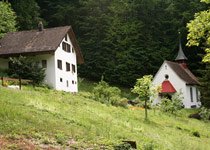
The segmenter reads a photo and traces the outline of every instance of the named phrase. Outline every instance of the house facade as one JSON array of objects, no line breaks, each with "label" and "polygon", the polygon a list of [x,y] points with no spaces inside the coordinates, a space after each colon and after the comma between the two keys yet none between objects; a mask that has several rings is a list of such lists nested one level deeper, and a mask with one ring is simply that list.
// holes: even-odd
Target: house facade
[{"label": "house facade", "polygon": [[183,93],[182,95],[184,99],[182,102],[184,106],[184,108],[193,108],[200,107],[201,103],[199,99],[200,95],[200,91],[196,88],[199,84],[198,80],[197,79],[187,67],[188,66],[184,63],[187,59],[187,58],[184,54],[181,45],[181,41],[179,47],[179,52],[177,58],[174,60],[177,62],[166,61],[165,60],[156,74],[153,80],[153,83],[160,85],[161,85],[162,89],[158,96],[153,102],[153,104],[158,104],[164,96],[170,99],[175,93],[180,91],[180,89]]},{"label": "house facade", "polygon": [[26,56],[36,61],[40,62],[40,64],[45,70],[46,78],[45,76],[44,82],[52,86],[57,90],[62,90],[68,92],[78,92],[77,71],[77,63],[82,64],[84,61],[78,44],[77,43],[74,33],[71,26],[59,27],[55,28],[43,29],[42,23],[39,26],[39,30],[25,31],[15,32],[11,32],[5,35],[0,41],[0,68],[9,68],[9,57],[14,57],[22,55],[22,56]]}]

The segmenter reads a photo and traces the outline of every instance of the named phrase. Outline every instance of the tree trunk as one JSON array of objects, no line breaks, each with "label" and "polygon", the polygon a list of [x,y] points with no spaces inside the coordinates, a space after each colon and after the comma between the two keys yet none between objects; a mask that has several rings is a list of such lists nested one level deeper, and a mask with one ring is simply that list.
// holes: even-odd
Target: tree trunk
[{"label": "tree trunk", "polygon": [[21,90],[21,79],[19,77],[19,90]]},{"label": "tree trunk", "polygon": [[145,100],[145,120],[147,120],[147,100]]}]

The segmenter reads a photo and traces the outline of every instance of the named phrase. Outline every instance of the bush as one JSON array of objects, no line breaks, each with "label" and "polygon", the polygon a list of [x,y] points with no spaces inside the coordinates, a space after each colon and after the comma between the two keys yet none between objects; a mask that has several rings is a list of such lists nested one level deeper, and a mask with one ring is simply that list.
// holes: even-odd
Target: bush
[{"label": "bush", "polygon": [[8,77],[9,71],[8,69],[4,69],[0,68],[0,78],[3,77]]},{"label": "bush", "polygon": [[119,96],[114,96],[112,97],[111,97],[110,101],[112,105],[122,107],[127,108],[128,104],[128,102],[127,98],[122,98]]},{"label": "bush", "polygon": [[102,103],[115,105],[116,106],[126,107],[127,105],[127,100],[126,98],[122,99],[120,96],[121,94],[121,90],[117,87],[113,87],[109,86],[109,84],[103,80],[103,76],[101,80],[97,85],[97,86],[93,88],[92,97],[93,99]]},{"label": "bush", "polygon": [[164,112],[168,112],[172,114],[176,115],[178,111],[182,109],[183,107],[182,101],[183,97],[179,96],[183,93],[181,91],[173,95],[171,100],[166,98],[163,98],[159,104],[159,106],[160,110]]},{"label": "bush", "polygon": [[16,57],[10,58],[10,71],[9,75],[14,78],[26,79],[33,80],[33,83],[36,84],[41,84],[43,80],[45,77],[45,69],[40,66],[39,63],[40,62],[35,62],[31,59],[27,58],[28,57],[18,56],[20,57]]},{"label": "bush", "polygon": [[203,107],[201,107],[200,110],[199,114],[202,120],[206,121],[209,120],[210,116],[210,109]]}]

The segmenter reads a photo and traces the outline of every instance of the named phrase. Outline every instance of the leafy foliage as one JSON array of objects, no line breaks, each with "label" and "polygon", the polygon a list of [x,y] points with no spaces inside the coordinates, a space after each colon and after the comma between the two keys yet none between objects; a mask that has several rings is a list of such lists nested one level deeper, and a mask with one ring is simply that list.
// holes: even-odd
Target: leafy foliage
[{"label": "leafy foliage", "polygon": [[199,78],[200,86],[198,87],[201,93],[200,100],[203,106],[207,108],[210,108],[210,92],[209,94],[210,88],[210,64],[208,63],[206,63],[206,65],[205,70],[200,70],[200,72],[202,76],[203,77]]},{"label": "leafy foliage", "polygon": [[[190,46],[200,46],[198,45],[203,44],[205,47],[206,55],[203,59],[203,62],[210,62],[210,39],[209,32],[210,34],[209,25],[210,15],[209,8],[208,10],[204,10],[197,13],[195,13],[194,19],[190,21],[191,22],[187,24],[187,27],[189,32],[187,36],[188,41],[187,45]],[[201,0],[201,2],[206,2],[204,3],[209,4],[209,0]]]},{"label": "leafy foliage", "polygon": [[184,94],[180,91],[176,93],[172,96],[171,100],[167,98],[163,98],[160,103],[159,106],[160,104],[160,109],[161,111],[170,113],[175,115],[176,117],[177,112],[181,110],[183,107],[183,102],[182,104],[183,98],[181,95]]},{"label": "leafy foliage", "polygon": [[103,76],[101,80],[97,85],[97,86],[93,88],[92,95],[93,95],[93,99],[102,103],[115,105],[116,106],[127,107],[127,99],[122,99],[120,95],[121,95],[121,90],[117,87],[113,87],[109,86],[109,84],[103,80]]},{"label": "leafy foliage", "polygon": [[[207,7],[198,0],[188,1],[190,0],[143,0],[139,1],[135,0],[80,0],[73,0],[69,1],[65,0],[61,0],[57,1],[53,0],[10,0],[13,8],[16,12],[18,25],[20,30],[25,30],[37,28],[37,23],[41,20],[46,20],[46,27],[50,27],[71,25],[76,35],[85,60],[85,64],[79,66],[78,70],[81,76],[95,80],[100,81],[101,76],[104,75],[106,80],[110,83],[131,87],[135,84],[136,79],[141,77],[146,74],[155,74],[163,61],[164,60],[174,60],[178,51],[178,31],[182,32],[182,42],[186,44],[186,37],[187,33],[186,24],[189,20],[193,19],[193,14]],[[203,67],[197,63],[202,60],[197,54],[199,52],[205,53],[199,48],[194,47],[192,48],[184,47],[182,48],[184,49],[189,61],[188,67],[195,73],[194,71]]]},{"label": "leafy foliage", "polygon": [[205,121],[209,120],[210,116],[210,109],[203,107],[201,107],[200,110],[199,114],[204,121]]},{"label": "leafy foliage", "polygon": [[145,102],[145,119],[147,119],[147,103],[151,102],[150,101],[150,98],[154,98],[157,94],[159,88],[160,90],[160,87],[156,86],[152,81],[153,76],[151,75],[144,75],[146,76],[141,77],[143,78],[137,79],[137,81],[134,87],[131,91],[134,93],[138,94],[139,96],[139,100],[141,100]]},{"label": "leafy foliage", "polygon": [[0,39],[8,32],[16,31],[16,20],[15,22],[16,17],[15,12],[12,10],[11,5],[9,2],[1,1],[0,2]]},{"label": "leafy foliage", "polygon": [[42,68],[40,66],[38,62],[34,62],[30,59],[26,57],[20,56],[18,58],[14,57],[15,58],[10,58],[11,66],[10,71],[11,69],[10,75],[12,75],[14,77],[21,79],[28,79],[33,80],[33,82],[37,84],[41,84],[45,76],[45,70]]}]

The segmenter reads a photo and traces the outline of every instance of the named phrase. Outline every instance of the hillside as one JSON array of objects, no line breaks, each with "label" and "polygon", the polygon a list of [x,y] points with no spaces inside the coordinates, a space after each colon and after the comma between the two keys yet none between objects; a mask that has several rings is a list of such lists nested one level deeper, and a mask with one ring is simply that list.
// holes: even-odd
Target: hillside
[{"label": "hillside", "polygon": [[[176,118],[158,111],[154,112],[150,109],[149,114],[149,121],[144,121],[144,111],[140,110],[126,109],[112,106],[108,106],[92,100],[88,98],[90,94],[87,91],[93,87],[92,82],[85,81],[81,86],[80,91],[77,95],[70,94],[53,90],[49,90],[44,88],[38,88],[24,87],[22,91],[5,88],[0,87],[0,145],[1,149],[75,149],[113,149],[112,145],[116,145],[121,140],[136,140],[139,149],[154,149],[195,150],[208,150],[210,146],[210,122],[207,123],[193,119],[188,119],[186,116],[194,110],[183,110],[181,114]],[[199,133],[200,137],[193,136],[192,132],[196,131]]]}]

